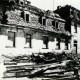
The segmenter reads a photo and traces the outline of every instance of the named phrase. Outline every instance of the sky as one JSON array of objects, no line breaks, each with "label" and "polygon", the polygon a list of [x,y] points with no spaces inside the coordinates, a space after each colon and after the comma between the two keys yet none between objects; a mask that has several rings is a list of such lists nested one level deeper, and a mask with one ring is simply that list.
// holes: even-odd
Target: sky
[{"label": "sky", "polygon": [[57,6],[62,6],[67,5],[67,4],[72,6],[80,10],[80,0],[27,0],[32,2],[31,3],[31,4],[41,9],[46,10],[53,10],[57,9]]}]

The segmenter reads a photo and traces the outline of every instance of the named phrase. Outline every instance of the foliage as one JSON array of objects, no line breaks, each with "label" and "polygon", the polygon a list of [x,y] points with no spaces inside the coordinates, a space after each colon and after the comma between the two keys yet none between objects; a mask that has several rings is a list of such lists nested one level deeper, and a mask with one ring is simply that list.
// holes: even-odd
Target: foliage
[{"label": "foliage", "polygon": [[4,0],[0,0],[0,6],[2,9],[2,18],[1,22],[2,24],[6,24],[7,22],[7,17],[8,17],[6,13],[7,10],[10,10],[14,8],[15,7],[13,7],[15,3],[13,2],[15,1]]},{"label": "foliage", "polygon": [[66,69],[69,70],[74,70],[75,67],[79,67],[79,65],[77,61],[73,60],[69,62],[66,64]]},{"label": "foliage", "polygon": [[32,55],[25,55],[17,56],[12,59],[12,61],[19,63],[24,62],[30,62],[38,64],[43,64],[56,63],[62,63],[62,61],[70,60],[71,61],[66,64],[66,69],[68,70],[72,70],[74,66],[75,67],[79,65],[79,63],[78,58],[76,54],[75,55],[74,50],[70,50],[72,51],[63,51],[62,53],[54,52],[56,51],[45,53],[32,53]]}]

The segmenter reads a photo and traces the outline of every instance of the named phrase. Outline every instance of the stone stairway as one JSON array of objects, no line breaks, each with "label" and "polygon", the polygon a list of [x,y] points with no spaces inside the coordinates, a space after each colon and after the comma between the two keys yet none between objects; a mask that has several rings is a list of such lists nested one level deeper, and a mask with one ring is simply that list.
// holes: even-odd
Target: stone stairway
[{"label": "stone stairway", "polygon": [[68,71],[63,68],[60,68],[65,66],[66,65],[62,64],[67,62],[64,62],[59,64],[59,63],[45,64],[39,64],[39,65],[32,63],[23,63],[25,64],[21,63],[16,65],[17,64],[9,65],[11,64],[5,65],[6,67],[6,72],[4,74],[4,78],[8,78],[15,77],[17,78],[22,77],[35,78],[35,77],[44,78],[50,78],[59,79],[63,79],[61,78],[65,79],[68,78],[66,79],[70,78],[68,79],[73,78],[75,78],[74,73],[73,71]]}]

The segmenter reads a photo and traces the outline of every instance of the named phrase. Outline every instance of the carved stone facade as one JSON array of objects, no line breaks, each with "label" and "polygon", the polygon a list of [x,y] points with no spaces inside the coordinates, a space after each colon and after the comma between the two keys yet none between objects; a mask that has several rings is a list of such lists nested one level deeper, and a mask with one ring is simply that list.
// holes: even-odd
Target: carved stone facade
[{"label": "carved stone facade", "polygon": [[[30,4],[29,6],[30,2],[26,2],[28,3],[22,1],[23,0],[20,0],[20,2],[14,4],[16,5],[12,5],[12,7],[10,11],[7,7],[5,14],[6,15],[8,16],[5,18],[7,21],[7,23],[6,24],[2,24],[1,22],[0,27],[0,33],[1,31],[0,40],[0,54],[6,54],[4,55],[10,54],[10,53],[14,55],[25,54],[29,54],[43,52],[52,52],[54,50],[60,52],[64,50],[69,50],[70,48],[70,44],[71,34],[67,31],[65,29],[65,23],[66,21],[62,19],[61,18],[59,15],[55,14],[51,11],[50,10],[46,11],[42,10],[31,5]],[[1,10],[3,11],[2,7]]]}]

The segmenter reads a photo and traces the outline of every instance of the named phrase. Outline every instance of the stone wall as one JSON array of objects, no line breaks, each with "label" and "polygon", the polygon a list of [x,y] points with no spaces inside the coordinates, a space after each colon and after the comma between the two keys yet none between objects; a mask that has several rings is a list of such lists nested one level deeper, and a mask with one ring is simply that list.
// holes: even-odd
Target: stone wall
[{"label": "stone wall", "polygon": [[[37,31],[29,28],[25,29],[22,29],[18,28],[14,31],[13,30],[9,30],[9,28],[2,28],[3,31],[4,29],[4,34],[1,34],[0,37],[0,54],[2,54],[9,55],[7,54],[17,55],[21,54],[21,55],[25,54],[29,54],[28,55],[33,53],[46,52],[44,53],[48,52],[51,52],[55,50],[55,51],[60,52],[64,50],[65,48],[65,42],[62,42],[61,40],[60,46],[60,50],[56,50],[56,44],[57,40],[56,42],[56,37],[53,33],[52,35],[48,33],[46,34],[45,32],[41,31]],[[7,36],[8,32],[8,31],[12,31],[15,32],[16,33],[15,42],[15,47],[13,47],[11,46],[12,42],[8,40],[8,34]],[[29,48],[25,47],[25,39],[26,41],[25,36],[26,32],[27,34],[31,34],[32,38],[31,36],[32,40],[31,38],[31,48]],[[49,38],[48,46],[48,49],[43,49],[43,37],[46,36]],[[69,48],[70,50],[70,47]]]}]

